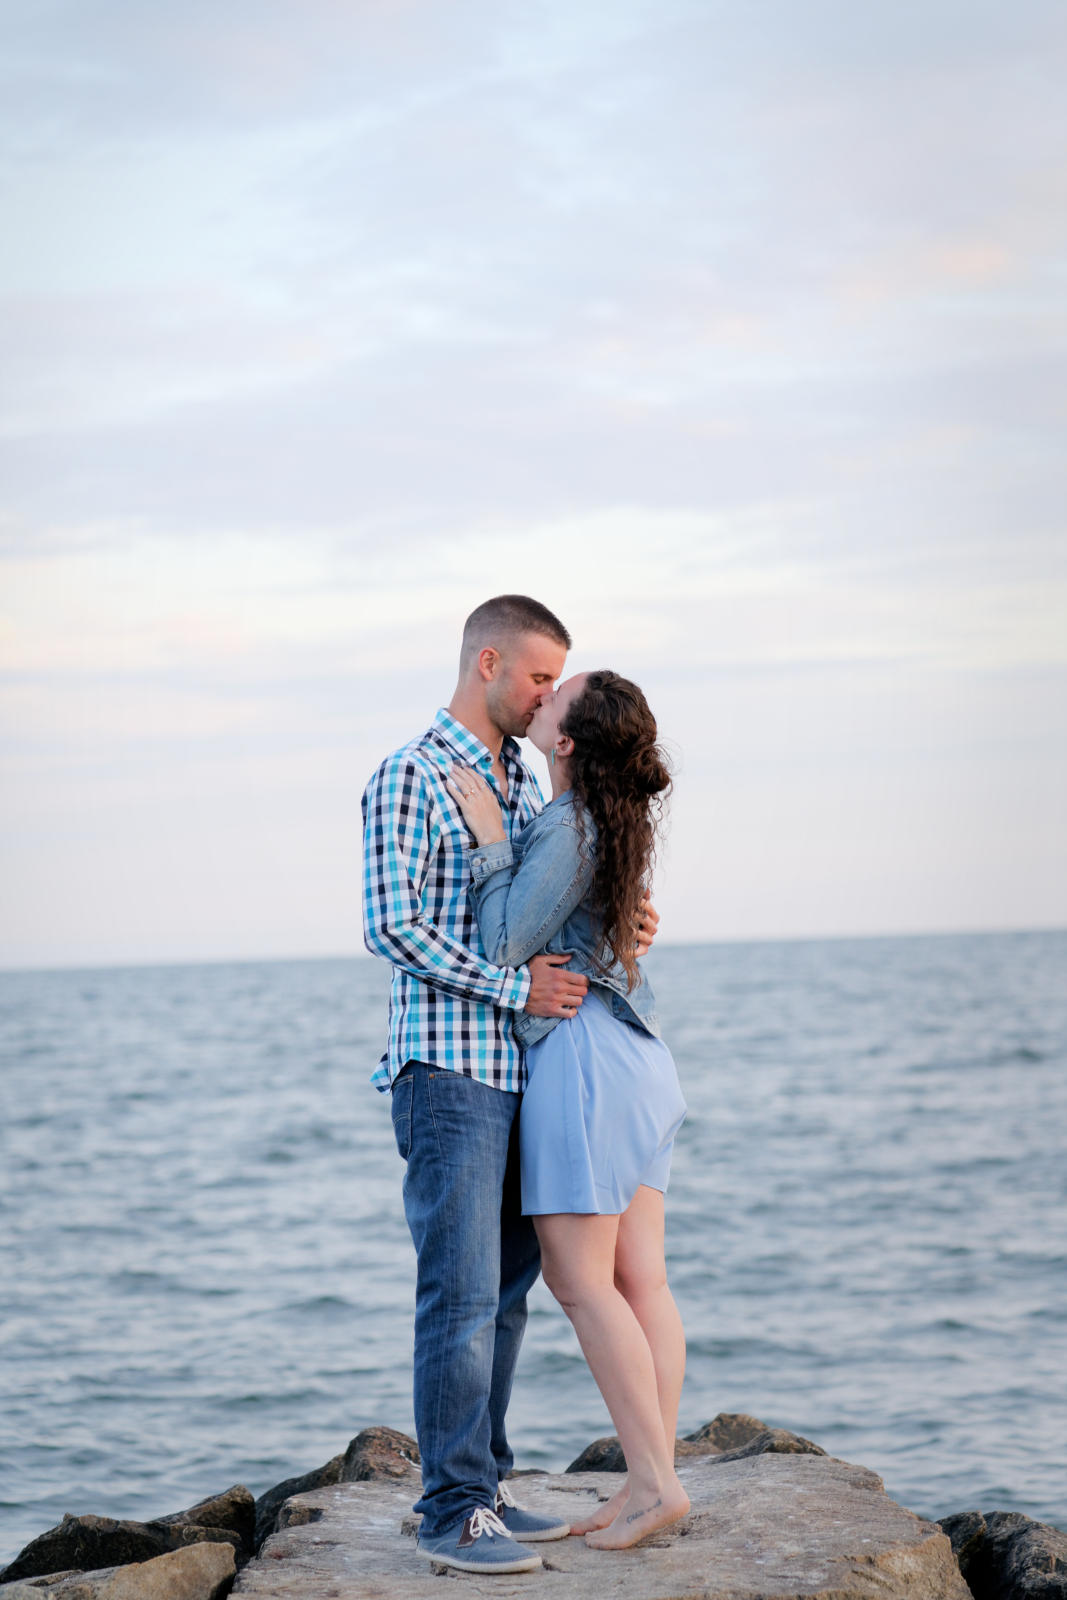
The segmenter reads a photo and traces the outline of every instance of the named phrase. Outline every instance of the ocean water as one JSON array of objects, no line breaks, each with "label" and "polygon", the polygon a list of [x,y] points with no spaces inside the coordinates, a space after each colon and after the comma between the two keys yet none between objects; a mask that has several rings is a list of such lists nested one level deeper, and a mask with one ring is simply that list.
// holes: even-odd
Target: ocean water
[{"label": "ocean water", "polygon": [[[383,1044],[387,971],[371,959],[0,974],[0,1561],[68,1512],[140,1518],[176,1510],[239,1480],[257,1493],[336,1454],[361,1427],[382,1422],[409,1432],[413,1266],[387,1104],[366,1082]],[[669,1267],[690,1340],[681,1429],[690,1432],[720,1411],[748,1411],[880,1473],[892,1495],[927,1517],[970,1508],[1011,1508],[1067,1528],[1067,933],[1045,933],[666,947],[649,958],[691,1112],[678,1143],[668,1206]],[[559,1469],[611,1425],[563,1315],[538,1285],[511,1414],[518,1466]]]}]

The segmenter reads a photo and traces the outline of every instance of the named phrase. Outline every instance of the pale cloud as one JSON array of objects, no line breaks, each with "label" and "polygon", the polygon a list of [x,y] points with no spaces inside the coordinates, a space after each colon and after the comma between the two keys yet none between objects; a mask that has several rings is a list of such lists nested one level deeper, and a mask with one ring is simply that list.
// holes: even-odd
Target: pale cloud
[{"label": "pale cloud", "polygon": [[[189,949],[226,875],[250,911],[218,911],[219,952],[285,948],[286,923],[312,948],[351,948],[327,862],[355,862],[357,793],[370,767],[449,695],[461,620],[487,593],[533,592],[558,611],[576,635],[575,666],[609,661],[644,682],[683,765],[664,889],[674,931],[684,937],[1053,918],[1061,837],[1053,829],[1066,648],[1063,455],[1064,10],[1049,0],[861,8],[830,0],[745,7],[672,0],[525,7],[376,0],[360,6],[190,3],[161,12],[123,0],[12,0],[0,66],[0,154],[8,247],[0,264],[4,390],[0,400],[0,712],[10,755],[2,821],[17,919],[1,958]],[[137,888],[156,865],[159,909],[146,913]],[[105,938],[93,921],[103,895],[113,923]],[[275,923],[265,878],[283,875]]]},{"label": "pale cloud", "polygon": [[[345,541],[310,530],[300,545],[282,537],[234,534],[194,542],[130,534],[53,557],[11,559],[4,565],[4,608],[0,616],[0,667],[17,677],[183,675],[218,683],[218,692],[272,693],[277,671],[300,678],[380,672],[392,645],[400,639],[408,667],[429,666],[449,652],[475,593],[533,590],[573,623],[584,653],[616,647],[620,634],[641,661],[683,646],[690,670],[878,661],[942,663],[961,669],[1062,663],[1067,612],[1067,577],[1044,568],[1040,577],[1025,575],[1025,547],[990,550],[988,564],[976,562],[971,548],[915,569],[914,554],[879,552],[867,563],[850,551],[806,542],[821,513],[817,503],[771,504],[731,514],[620,506],[540,523],[521,521],[415,541]],[[418,582],[409,593],[397,584],[397,565],[406,559],[417,565]]]},{"label": "pale cloud", "polygon": [[37,297],[13,297],[8,304],[14,327],[8,341],[5,392],[0,393],[0,436],[15,440],[51,433],[61,438],[79,431],[101,434],[116,426],[136,426],[156,417],[165,423],[188,408],[263,399],[273,390],[308,384],[336,365],[340,354],[321,326],[305,320],[267,315],[207,284],[167,297],[164,304],[146,294],[48,300]]}]

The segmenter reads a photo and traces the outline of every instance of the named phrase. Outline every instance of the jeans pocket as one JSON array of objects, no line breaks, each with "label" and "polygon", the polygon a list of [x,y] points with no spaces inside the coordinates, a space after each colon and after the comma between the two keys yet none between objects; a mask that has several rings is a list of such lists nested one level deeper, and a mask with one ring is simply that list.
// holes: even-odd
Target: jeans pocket
[{"label": "jeans pocket", "polygon": [[400,1156],[407,1162],[411,1147],[411,1131],[413,1088],[413,1080],[411,1072],[407,1072],[393,1082],[391,1093],[391,1113],[395,1138]]}]

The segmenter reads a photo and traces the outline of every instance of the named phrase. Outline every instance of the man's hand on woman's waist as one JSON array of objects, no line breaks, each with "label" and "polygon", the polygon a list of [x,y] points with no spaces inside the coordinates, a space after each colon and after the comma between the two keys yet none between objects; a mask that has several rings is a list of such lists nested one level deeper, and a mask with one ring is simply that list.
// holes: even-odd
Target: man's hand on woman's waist
[{"label": "man's hand on woman's waist", "polygon": [[565,971],[566,963],[572,958],[568,955],[542,953],[531,958],[528,964],[531,980],[530,989],[524,1008],[527,1014],[540,1017],[561,1018],[573,1016],[581,1004],[589,986],[586,976]]},{"label": "man's hand on woman's waist", "polygon": [[650,897],[646,896],[641,902],[635,923],[636,929],[636,952],[639,958],[647,954],[657,934],[660,918]]}]

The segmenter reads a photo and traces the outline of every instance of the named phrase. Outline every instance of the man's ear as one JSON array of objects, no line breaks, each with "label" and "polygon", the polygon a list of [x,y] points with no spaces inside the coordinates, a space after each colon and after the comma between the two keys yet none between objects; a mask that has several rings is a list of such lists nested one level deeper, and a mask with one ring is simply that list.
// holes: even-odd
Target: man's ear
[{"label": "man's ear", "polygon": [[496,676],[501,658],[498,651],[490,645],[480,651],[478,657],[478,665],[479,673],[483,680],[490,681]]}]

